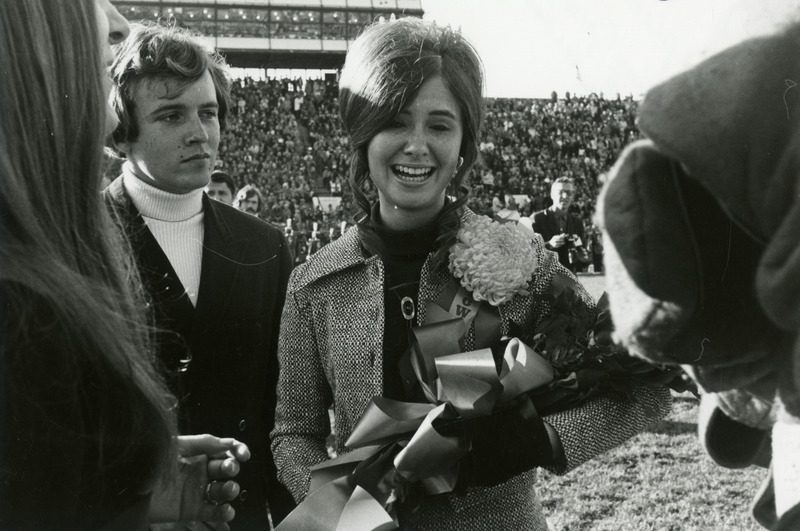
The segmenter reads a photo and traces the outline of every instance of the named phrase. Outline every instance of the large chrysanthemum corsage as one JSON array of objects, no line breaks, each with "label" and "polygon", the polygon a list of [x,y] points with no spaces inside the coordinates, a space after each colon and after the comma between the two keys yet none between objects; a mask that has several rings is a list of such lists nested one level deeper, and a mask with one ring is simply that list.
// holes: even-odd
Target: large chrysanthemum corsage
[{"label": "large chrysanthemum corsage", "polygon": [[493,306],[497,306],[511,299],[516,295],[529,295],[527,287],[538,265],[537,257],[530,241],[530,237],[513,223],[500,223],[483,216],[472,216],[462,223],[457,236],[457,241],[451,248],[449,258],[449,270],[472,295],[476,301],[486,301]]}]

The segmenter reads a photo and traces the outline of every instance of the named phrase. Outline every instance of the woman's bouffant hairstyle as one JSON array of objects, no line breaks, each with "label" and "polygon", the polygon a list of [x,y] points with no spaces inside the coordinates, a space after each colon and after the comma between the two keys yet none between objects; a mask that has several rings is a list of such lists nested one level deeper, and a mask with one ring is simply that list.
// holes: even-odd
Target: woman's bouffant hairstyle
[{"label": "woman's bouffant hairstyle", "polygon": [[355,200],[362,212],[360,222],[367,220],[371,205],[363,190],[369,175],[367,148],[372,138],[386,127],[415,98],[424,82],[432,77],[440,76],[460,107],[463,120],[463,136],[460,155],[464,160],[451,182],[449,195],[456,197],[455,201],[448,203],[440,218],[439,251],[446,251],[454,240],[458,227],[460,209],[466,202],[469,191],[464,184],[466,177],[479,158],[479,142],[484,115],[483,93],[484,79],[482,63],[474,47],[459,33],[448,27],[414,18],[402,18],[397,20],[376,22],[365,30],[353,43],[347,55],[340,79],[339,105],[343,128],[349,138],[352,152],[350,178]]},{"label": "woman's bouffant hairstyle", "polygon": [[[162,472],[174,470],[175,401],[154,368],[145,303],[136,289],[140,285],[125,242],[120,240],[99,192],[106,122],[104,75],[94,0],[0,2],[0,39],[4,53],[0,54],[0,117],[0,294],[2,372],[0,420],[5,428],[13,420],[29,427],[16,411],[21,399],[42,391],[41,401],[57,402],[63,417],[51,422],[76,429],[75,440],[86,441],[79,453],[74,446],[65,447],[63,460],[80,464],[80,477],[56,477],[53,482],[73,482],[80,504],[112,495],[112,473],[123,463],[141,463],[141,478],[128,478],[136,487],[152,486]],[[47,423],[33,432],[2,433],[2,448],[11,439],[19,446],[31,434],[41,440],[53,436]],[[4,480],[16,463],[3,454]],[[49,338],[60,343],[42,351]],[[54,507],[68,505],[69,500],[54,500]]]},{"label": "woman's bouffant hairstyle", "polygon": [[220,131],[224,131],[229,107],[231,80],[225,60],[215,50],[205,48],[194,34],[185,29],[175,26],[165,26],[151,22],[144,24],[132,24],[130,36],[116,50],[117,55],[111,70],[111,76],[114,82],[111,99],[120,123],[112,135],[115,142],[133,142],[138,138],[139,130],[134,117],[136,89],[143,83],[164,82],[169,91],[177,97],[189,85],[200,79],[208,70],[213,81],[217,102]]}]

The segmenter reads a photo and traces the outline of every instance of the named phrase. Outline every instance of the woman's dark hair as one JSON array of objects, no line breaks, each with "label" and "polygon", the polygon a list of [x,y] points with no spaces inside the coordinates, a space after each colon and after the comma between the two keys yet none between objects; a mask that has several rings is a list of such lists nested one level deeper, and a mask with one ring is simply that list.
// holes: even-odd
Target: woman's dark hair
[{"label": "woman's dark hair", "polygon": [[439,219],[436,261],[440,261],[454,241],[458,230],[461,208],[466,204],[469,191],[463,182],[479,158],[479,142],[484,115],[483,92],[483,67],[475,48],[457,32],[448,27],[414,18],[404,18],[396,20],[376,22],[365,30],[353,43],[348,53],[340,78],[339,106],[343,129],[349,137],[352,154],[349,177],[355,200],[361,212],[359,223],[368,220],[371,204],[363,190],[369,175],[367,148],[371,139],[382,130],[415,98],[424,82],[432,77],[440,76],[460,107],[463,123],[463,136],[460,152],[463,162],[451,182],[449,194],[456,199],[447,203]]}]

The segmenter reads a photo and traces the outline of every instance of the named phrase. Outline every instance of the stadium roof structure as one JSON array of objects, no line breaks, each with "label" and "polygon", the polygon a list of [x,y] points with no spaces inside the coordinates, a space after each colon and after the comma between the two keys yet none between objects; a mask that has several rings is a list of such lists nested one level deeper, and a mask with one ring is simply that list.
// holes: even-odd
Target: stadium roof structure
[{"label": "stadium roof structure", "polygon": [[149,0],[113,1],[113,3],[130,21],[155,20],[170,22],[188,28],[204,37],[208,44],[222,51],[231,66],[243,68],[284,69],[340,69],[350,42],[371,22],[382,17],[423,17],[422,0]]}]

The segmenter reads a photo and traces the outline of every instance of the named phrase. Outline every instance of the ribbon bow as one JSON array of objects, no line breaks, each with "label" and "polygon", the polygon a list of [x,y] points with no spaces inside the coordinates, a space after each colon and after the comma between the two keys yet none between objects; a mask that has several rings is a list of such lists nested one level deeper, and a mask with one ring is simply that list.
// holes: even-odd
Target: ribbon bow
[{"label": "ribbon bow", "polygon": [[[278,531],[287,529],[348,530],[388,530],[397,528],[396,505],[411,498],[409,486],[415,484],[427,495],[441,494],[453,491],[458,478],[459,460],[471,450],[471,442],[466,436],[445,436],[437,429],[445,425],[483,416],[506,407],[520,395],[551,383],[554,377],[552,365],[517,338],[509,340],[498,363],[489,347],[500,339],[500,320],[495,309],[474,301],[466,290],[455,283],[447,287],[437,301],[428,305],[425,324],[413,329],[404,377],[408,386],[419,385],[429,403],[407,403],[383,397],[373,397],[345,444],[354,451],[312,468],[310,495],[278,526]],[[476,350],[462,352],[466,334],[473,325]]]}]

